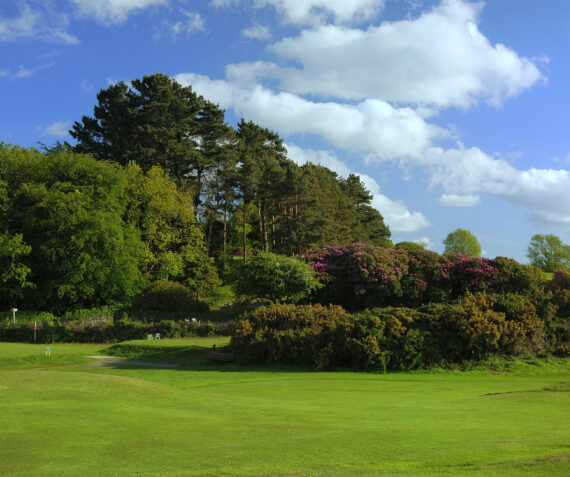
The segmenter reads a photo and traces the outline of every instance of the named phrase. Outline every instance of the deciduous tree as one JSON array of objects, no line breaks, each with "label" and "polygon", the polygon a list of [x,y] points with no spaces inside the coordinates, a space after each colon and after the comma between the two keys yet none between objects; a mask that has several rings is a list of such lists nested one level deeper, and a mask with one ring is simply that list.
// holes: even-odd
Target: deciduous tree
[{"label": "deciduous tree", "polygon": [[536,234],[532,237],[528,247],[527,256],[530,260],[531,264],[547,272],[552,272],[559,269],[570,271],[570,245],[564,244],[560,238],[553,234],[541,235],[543,234]]},{"label": "deciduous tree", "polygon": [[470,231],[459,228],[450,233],[443,242],[445,246],[444,253],[452,253],[463,254],[472,257],[478,257],[481,255],[482,249],[475,235],[473,235]]}]

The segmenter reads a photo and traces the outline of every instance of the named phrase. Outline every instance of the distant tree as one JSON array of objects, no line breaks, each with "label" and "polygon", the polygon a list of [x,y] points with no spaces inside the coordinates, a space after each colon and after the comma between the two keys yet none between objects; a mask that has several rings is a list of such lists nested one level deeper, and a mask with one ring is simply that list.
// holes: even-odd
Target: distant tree
[{"label": "distant tree", "polygon": [[452,253],[463,254],[472,257],[478,257],[481,255],[482,249],[476,237],[470,231],[459,228],[450,233],[443,242],[445,246],[444,253]]},{"label": "distant tree", "polygon": [[564,244],[558,236],[551,234],[543,235],[539,234],[535,234],[531,239],[528,249],[527,256],[530,260],[531,264],[547,272],[552,272],[558,269],[570,271],[570,245]]}]

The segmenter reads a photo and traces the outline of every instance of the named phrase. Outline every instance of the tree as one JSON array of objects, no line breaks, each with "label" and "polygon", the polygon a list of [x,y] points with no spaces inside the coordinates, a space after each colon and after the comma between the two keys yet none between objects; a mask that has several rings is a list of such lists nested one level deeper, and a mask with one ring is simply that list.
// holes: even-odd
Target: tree
[{"label": "tree", "polygon": [[463,254],[472,257],[480,257],[482,249],[476,237],[469,231],[464,229],[458,228],[447,236],[443,242],[445,246],[444,253],[450,253]]},{"label": "tree", "polygon": [[[240,160],[241,164],[239,170],[239,183],[244,203],[251,202],[255,203],[258,209],[259,234],[261,246],[264,251],[268,251],[269,247],[268,220],[268,208],[271,204],[271,199],[277,184],[285,176],[281,166],[286,150],[279,135],[252,122],[246,122],[243,118],[238,125],[237,136],[239,142]],[[244,244],[246,243],[245,234],[245,219],[244,222]],[[244,261],[246,258],[246,251],[244,247],[243,254]]]},{"label": "tree", "polygon": [[564,244],[558,236],[551,234],[543,235],[539,234],[535,234],[531,239],[528,249],[527,256],[530,260],[531,264],[547,272],[552,272],[559,269],[570,271],[570,245]]},{"label": "tree", "polygon": [[94,117],[84,116],[81,121],[73,124],[70,134],[77,142],[75,152],[92,154],[97,159],[114,161],[124,166],[133,163],[138,164],[146,172],[156,164],[168,172],[170,176],[180,182],[192,174],[200,175],[204,166],[199,150],[199,116],[206,104],[205,100],[192,91],[191,87],[184,87],[164,74],[155,74],[131,81],[130,87],[123,82],[115,83],[97,94],[98,105],[94,106]]},{"label": "tree", "polygon": [[2,240],[2,249],[8,248],[8,253],[0,253],[16,265],[7,273],[11,281],[25,279],[35,286],[22,288],[18,302],[6,302],[7,296],[2,296],[3,305],[24,305],[28,308],[62,311],[68,308],[97,306],[114,302],[125,302],[138,293],[144,282],[139,267],[143,254],[143,246],[137,229],[123,221],[124,200],[126,189],[126,179],[122,170],[112,164],[99,161],[87,156],[61,152],[45,155],[37,151],[13,147],[0,147],[0,182],[6,183],[4,206],[0,212],[0,220],[6,240]]},{"label": "tree", "polygon": [[126,199],[127,204],[124,216],[126,222],[136,227],[145,246],[145,257],[142,266],[143,273],[148,280],[174,280],[183,281],[188,278],[186,270],[195,262],[201,263],[206,260],[206,254],[203,235],[194,217],[192,195],[188,192],[176,187],[163,170],[155,165],[145,174],[138,165],[130,165],[124,170],[128,179]]}]

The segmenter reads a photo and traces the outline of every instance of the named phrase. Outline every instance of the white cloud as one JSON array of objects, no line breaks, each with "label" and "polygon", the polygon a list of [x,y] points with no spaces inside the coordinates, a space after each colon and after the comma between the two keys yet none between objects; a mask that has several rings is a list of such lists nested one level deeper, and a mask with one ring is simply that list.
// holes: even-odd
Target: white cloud
[{"label": "white cloud", "polygon": [[459,207],[472,207],[479,204],[481,201],[479,195],[470,195],[448,194],[443,194],[438,201],[439,204],[444,206]]},{"label": "white cloud", "polygon": [[7,76],[9,74],[9,70],[0,70],[0,77]]},{"label": "white cloud", "polygon": [[212,80],[205,76],[193,74],[180,74],[174,78],[183,85],[192,85],[197,92],[227,108],[232,107],[238,114],[278,131],[283,135],[298,133],[311,133],[319,135],[335,146],[351,152],[368,153],[372,152],[380,159],[387,160],[405,157],[417,157],[437,138],[444,136],[446,132],[437,126],[429,124],[410,108],[395,108],[385,101],[369,99],[355,105],[330,102],[313,102],[296,95],[285,92],[276,93],[260,85],[242,87],[224,80]]},{"label": "white cloud", "polygon": [[369,19],[377,15],[384,5],[384,0],[257,0],[256,4],[260,6],[270,5],[276,8],[279,13],[283,16],[285,21],[290,23],[302,25],[320,23],[331,17],[335,23],[347,23],[355,21],[361,21]]},{"label": "white cloud", "polygon": [[271,32],[267,26],[257,25],[253,25],[253,26],[242,31],[242,35],[248,38],[262,40],[266,40],[271,38]]},{"label": "white cloud", "polygon": [[50,9],[48,4],[44,9],[33,9],[25,2],[19,2],[19,16],[12,18],[4,18],[0,17],[0,42],[15,41],[24,38],[30,38],[50,42],[73,44],[79,43],[78,39],[64,30],[69,26],[69,18],[66,14],[56,13]]},{"label": "white cloud", "polygon": [[345,178],[352,173],[358,175],[361,181],[373,196],[371,205],[383,215],[385,222],[389,227],[392,232],[412,232],[430,225],[429,222],[421,212],[410,212],[403,203],[391,200],[386,196],[380,193],[380,187],[374,179],[367,175],[351,172],[350,168],[333,154],[327,151],[303,149],[293,144],[287,144],[288,157],[298,164],[301,165],[309,162],[329,168],[340,176]]},{"label": "white cloud", "polygon": [[284,58],[301,64],[301,68],[285,68],[273,73],[281,79],[282,88],[290,92],[359,101],[365,98],[380,98],[389,102],[467,108],[482,100],[496,106],[507,98],[515,96],[544,78],[532,60],[520,56],[502,44],[493,45],[478,31],[478,13],[483,4],[457,0],[444,0],[439,6],[415,19],[383,23],[379,26],[372,26],[365,30],[328,25],[304,31],[297,37],[286,38],[272,45],[269,49]]},{"label": "white cloud", "polygon": [[185,18],[181,21],[176,22],[170,26],[171,32],[176,36],[183,35],[181,34],[189,35],[195,32],[205,30],[205,25],[204,21],[202,17],[199,13],[193,12],[183,11],[182,14]]},{"label": "white cloud", "polygon": [[381,194],[375,194],[371,205],[382,213],[385,221],[389,226],[391,231],[396,232],[413,232],[431,225],[426,217],[420,212],[410,212],[402,202],[392,200]]},{"label": "white cloud", "polygon": [[[204,75],[182,74],[175,78],[184,85],[190,84],[197,92],[227,108],[232,108],[240,115],[257,122],[284,135],[312,133],[325,139],[331,145],[352,153],[359,153],[371,160],[398,160],[403,167],[421,167],[427,172],[430,189],[438,188],[444,191],[439,203],[448,206],[474,206],[479,202],[481,193],[498,196],[512,203],[529,209],[536,219],[556,224],[570,224],[570,172],[564,170],[530,169],[526,171],[517,169],[507,160],[494,158],[477,147],[467,148],[460,143],[456,148],[446,149],[432,145],[446,132],[427,122],[410,108],[396,108],[385,102],[377,100],[366,100],[355,105],[330,102],[314,102],[293,94],[284,92],[276,93],[258,84],[248,88],[241,86],[241,81],[212,80]],[[379,195],[375,199],[375,204],[385,216],[387,222],[394,231],[412,231],[430,224],[420,212],[411,213],[401,204]],[[334,169],[331,157],[321,154],[313,161]]]},{"label": "white cloud", "polygon": [[56,137],[66,137],[71,126],[71,121],[63,121],[59,120],[48,126],[44,127],[37,128],[42,131],[46,135]]},{"label": "white cloud", "polygon": [[55,66],[55,63],[45,63],[32,68],[27,67],[20,65],[18,71],[13,75],[17,78],[26,78],[30,77],[34,75],[38,72],[42,70],[51,68]]},{"label": "white cloud", "polygon": [[245,2],[238,0],[212,0],[211,5],[217,8],[229,7],[241,3],[247,3],[249,7],[258,9],[270,6],[275,8],[283,22],[299,25],[313,25],[331,20],[338,24],[364,21],[373,18],[383,9],[385,0],[257,0]]},{"label": "white cloud", "polygon": [[86,16],[93,17],[102,24],[108,25],[124,23],[129,16],[137,11],[156,6],[168,4],[168,0],[71,0],[76,6],[80,14]]},{"label": "white cloud", "polygon": [[[479,12],[484,4],[458,0],[443,0],[439,5],[415,18],[373,26],[365,30],[335,25],[321,25],[302,31],[298,36],[281,40],[271,46],[269,50],[292,62],[290,67],[264,61],[227,65],[225,80],[214,80],[197,74],[180,74],[176,78],[181,84],[191,84],[197,92],[244,117],[255,121],[286,136],[294,134],[312,134],[320,136],[332,146],[360,156],[369,162],[390,160],[398,162],[405,170],[422,168],[426,173],[429,187],[441,191],[440,205],[469,207],[477,205],[483,195],[492,195],[528,209],[535,219],[552,224],[570,224],[570,172],[566,170],[533,169],[521,170],[514,167],[507,155],[493,157],[476,147],[467,148],[461,144],[447,149],[438,146],[439,139],[455,135],[431,123],[428,119],[442,109],[452,107],[468,108],[483,101],[496,106],[545,79],[535,63],[500,44],[493,45],[478,30]],[[430,224],[421,212],[410,212],[405,205],[382,195],[376,181],[362,177],[374,195],[374,203],[394,231],[413,231]],[[317,16],[325,1],[257,0],[252,7],[272,5],[290,22],[302,24],[307,14]],[[290,144],[289,156],[300,162],[305,160],[324,165],[346,176],[348,168],[331,153],[302,150]],[[326,2],[329,17],[341,24],[374,3],[364,1],[346,2],[347,11],[341,13],[341,2]],[[212,5],[222,8],[240,2],[231,0],[213,0]],[[276,79],[280,90],[273,89]],[[375,2],[376,9],[384,2]]]},{"label": "white cloud", "polygon": [[429,174],[430,188],[441,187],[449,197],[458,196],[476,196],[480,194],[487,194],[500,197],[509,202],[529,209],[534,218],[539,221],[559,225],[570,225],[570,171],[563,169],[556,170],[531,168],[527,170],[519,170],[505,160],[493,158],[478,148],[466,148],[460,143],[457,148],[445,150],[434,146],[426,150],[421,160],[415,164],[425,167]]},{"label": "white cloud", "polygon": [[350,168],[345,163],[341,161],[333,154],[328,151],[307,149],[301,148],[291,143],[287,143],[285,146],[287,150],[287,157],[299,165],[310,163],[326,167],[335,172],[340,176],[346,178],[351,172]]}]

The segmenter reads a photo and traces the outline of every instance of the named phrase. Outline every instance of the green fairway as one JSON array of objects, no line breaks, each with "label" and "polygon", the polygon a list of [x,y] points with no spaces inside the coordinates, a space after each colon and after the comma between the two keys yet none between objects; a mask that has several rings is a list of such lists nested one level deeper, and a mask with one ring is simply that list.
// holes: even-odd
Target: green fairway
[{"label": "green fairway", "polygon": [[[0,476],[74,475],[79,476],[288,475],[570,475],[570,367],[567,360],[556,360],[547,365],[520,364],[509,372],[472,371],[381,375],[352,372],[318,372],[280,367],[246,367],[208,362],[207,356],[213,344],[222,349],[228,338],[125,342],[110,349],[100,345],[53,345],[50,359],[42,355],[45,346],[0,343]],[[129,360],[108,366],[91,366],[100,362],[83,356],[110,353],[126,355]],[[160,367],[167,362],[179,365],[175,368]]]}]

